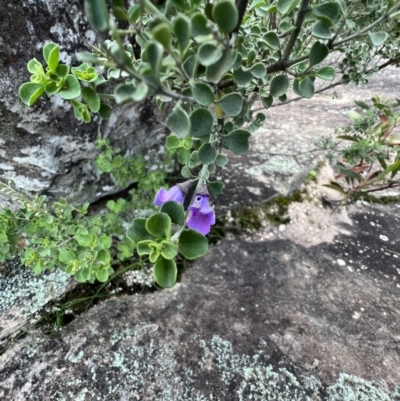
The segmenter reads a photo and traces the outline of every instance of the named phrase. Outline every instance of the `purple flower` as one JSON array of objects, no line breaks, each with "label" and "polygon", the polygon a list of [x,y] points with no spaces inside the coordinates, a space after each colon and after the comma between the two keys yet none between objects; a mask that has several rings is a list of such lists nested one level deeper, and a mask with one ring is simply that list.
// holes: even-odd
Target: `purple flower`
[{"label": "purple flower", "polygon": [[197,194],[192,204],[189,208],[190,211],[187,222],[188,227],[195,230],[204,235],[208,234],[210,231],[210,226],[215,224],[215,215],[214,208],[209,205],[209,196],[207,195]]},{"label": "purple flower", "polygon": [[165,203],[169,201],[174,201],[179,203],[183,203],[185,196],[185,192],[177,185],[176,185],[167,190],[164,187],[160,188],[155,197],[154,203],[155,205],[160,207]]}]

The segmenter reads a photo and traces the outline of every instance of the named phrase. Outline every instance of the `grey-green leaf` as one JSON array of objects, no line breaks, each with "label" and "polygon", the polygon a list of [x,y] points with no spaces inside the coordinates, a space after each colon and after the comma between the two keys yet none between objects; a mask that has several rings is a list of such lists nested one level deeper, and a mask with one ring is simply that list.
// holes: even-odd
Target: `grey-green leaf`
[{"label": "grey-green leaf", "polygon": [[288,13],[290,12],[296,7],[300,0],[278,0],[277,5],[278,12],[283,15]]},{"label": "grey-green leaf", "polygon": [[280,41],[277,34],[274,32],[271,31],[262,36],[263,39],[271,49],[276,50],[280,50]]},{"label": "grey-green leaf", "polygon": [[233,152],[237,154],[242,154],[246,152],[249,148],[249,143],[248,139],[251,134],[247,131],[242,129],[238,129],[233,131],[223,138],[223,143]]},{"label": "grey-green leaf", "polygon": [[387,32],[381,31],[379,32],[368,32],[369,37],[373,46],[376,47],[382,46],[386,41],[388,39],[389,35]]},{"label": "grey-green leaf", "polygon": [[315,92],[314,85],[310,78],[309,77],[305,77],[299,84],[299,92],[302,97],[307,98],[312,98]]},{"label": "grey-green leaf", "polygon": [[198,152],[198,156],[200,160],[203,164],[208,164],[213,163],[217,155],[216,149],[209,143],[204,143],[200,148]]},{"label": "grey-green leaf", "polygon": [[289,87],[289,81],[288,77],[284,74],[279,74],[281,75],[276,75],[271,81],[269,87],[270,92],[271,96],[276,97],[286,94],[287,91]]},{"label": "grey-green leaf", "polygon": [[193,97],[196,101],[198,103],[203,106],[208,106],[212,103],[214,99],[214,95],[212,90],[210,86],[208,84],[201,82],[191,82],[190,85]]},{"label": "grey-green leaf", "polygon": [[99,111],[100,107],[100,98],[98,94],[92,88],[88,87],[84,87],[81,91],[81,95],[91,111],[96,113]]},{"label": "grey-green leaf", "polygon": [[217,101],[216,102],[228,116],[233,117],[238,116],[242,108],[243,99],[240,93],[231,93],[226,95]]},{"label": "grey-green leaf", "polygon": [[313,44],[313,45],[310,51],[309,58],[310,65],[309,66],[311,67],[318,64],[324,60],[328,55],[329,53],[329,49],[326,45],[321,43],[318,41]]},{"label": "grey-green leaf", "polygon": [[229,70],[232,66],[235,60],[236,56],[236,50],[232,49],[225,49],[221,58],[218,63],[212,65],[207,67],[206,72],[206,77],[207,81],[218,84],[222,78]]},{"label": "grey-green leaf", "polygon": [[222,0],[213,5],[212,14],[214,20],[217,24],[221,32],[225,33],[229,33],[233,31],[236,27],[238,23],[238,18],[239,18],[237,9],[235,3],[229,0]]},{"label": "grey-green leaf", "polygon": [[325,21],[321,20],[317,21],[313,27],[312,31],[312,35],[317,38],[327,40],[331,39],[331,34],[330,29],[328,25]]},{"label": "grey-green leaf", "polygon": [[183,14],[179,14],[173,22],[173,31],[176,37],[181,52],[186,49],[189,44],[191,35],[191,20]]},{"label": "grey-green leaf", "polygon": [[198,51],[198,58],[201,64],[207,67],[214,64],[220,60],[223,54],[223,48],[214,44],[210,43],[205,43],[200,46],[200,47]]},{"label": "grey-green leaf", "polygon": [[167,127],[178,136],[178,138],[182,139],[190,134],[191,126],[190,120],[188,115],[185,110],[178,105],[176,105],[172,112],[168,117],[166,121]]},{"label": "grey-green leaf", "polygon": [[166,259],[164,257],[160,257],[154,266],[153,270],[153,274],[156,281],[161,287],[168,288],[173,287],[176,282],[177,274],[177,269],[175,261]]},{"label": "grey-green leaf", "polygon": [[210,134],[212,130],[213,124],[213,116],[211,112],[207,109],[203,108],[198,108],[192,112],[190,116],[191,130],[191,135],[194,137],[199,137]]},{"label": "grey-green leaf", "polygon": [[91,26],[97,31],[102,32],[108,29],[109,25],[109,15],[106,4],[105,0],[84,0],[84,6],[85,12]]},{"label": "grey-green leaf", "polygon": [[208,242],[206,237],[194,230],[189,229],[183,231],[179,239],[179,250],[186,258],[190,260],[198,258],[205,255],[208,250]]},{"label": "grey-green leaf", "polygon": [[320,69],[315,72],[315,75],[321,79],[328,81],[332,81],[335,78],[336,72],[335,68],[328,66]]}]

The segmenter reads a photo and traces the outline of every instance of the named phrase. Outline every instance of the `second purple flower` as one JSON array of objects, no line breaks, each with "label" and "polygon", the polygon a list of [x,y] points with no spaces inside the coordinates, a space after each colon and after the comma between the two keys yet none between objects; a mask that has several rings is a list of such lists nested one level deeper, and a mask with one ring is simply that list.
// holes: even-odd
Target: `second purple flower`
[{"label": "second purple flower", "polygon": [[209,206],[209,196],[202,194],[196,194],[195,198],[191,206],[189,206],[189,210],[190,210],[187,222],[188,227],[195,230],[204,235],[208,234],[210,231],[210,226],[215,224],[215,214],[214,207]]}]

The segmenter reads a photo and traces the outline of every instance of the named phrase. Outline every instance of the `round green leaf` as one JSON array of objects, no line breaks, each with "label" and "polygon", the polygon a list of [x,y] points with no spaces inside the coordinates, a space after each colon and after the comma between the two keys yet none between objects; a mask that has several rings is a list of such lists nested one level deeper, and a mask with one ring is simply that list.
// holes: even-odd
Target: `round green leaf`
[{"label": "round green leaf", "polygon": [[142,240],[144,241],[139,241],[137,244],[137,251],[139,255],[148,255],[153,252],[154,248],[155,247],[151,247],[150,244],[158,246],[156,245],[158,244],[151,240]]},{"label": "round green leaf", "polygon": [[289,80],[287,76],[283,74],[279,74],[281,75],[276,75],[271,81],[269,87],[270,92],[271,96],[276,97],[286,94],[287,91],[289,87]]},{"label": "round green leaf", "polygon": [[70,67],[66,65],[62,64],[56,67],[56,71],[55,71],[58,77],[64,79],[68,76],[69,71]]},{"label": "round green leaf", "polygon": [[246,86],[250,83],[253,78],[253,74],[249,71],[244,71],[242,67],[240,68],[235,70],[233,74],[233,77],[236,83],[241,86]]},{"label": "round green leaf", "polygon": [[106,119],[110,118],[110,117],[112,113],[112,107],[104,103],[101,103],[99,111],[99,113],[102,118]]},{"label": "round green leaf", "polygon": [[109,16],[105,0],[84,0],[84,7],[86,15],[92,27],[96,30],[100,32],[104,31],[108,29],[109,21]]},{"label": "round green leaf", "polygon": [[174,260],[168,260],[162,257],[161,257],[154,266],[153,273],[154,277],[156,281],[161,287],[168,288],[173,287],[176,282],[177,274],[177,268]]},{"label": "round green leaf", "polygon": [[109,277],[109,273],[108,268],[104,268],[97,271],[95,272],[97,280],[101,282],[105,282],[107,281]]},{"label": "round green leaf", "polygon": [[222,49],[223,51],[223,48],[214,44],[210,43],[203,43],[205,44],[201,45],[198,51],[198,58],[201,64],[207,67],[214,64],[220,60],[223,54]]},{"label": "round green leaf", "polygon": [[266,74],[266,69],[265,65],[261,62],[257,62],[259,63],[254,64],[249,70],[253,76],[260,79],[264,77]]},{"label": "round green leaf", "polygon": [[91,111],[94,112],[98,112],[100,108],[100,98],[99,96],[92,88],[88,87],[84,87],[81,91],[81,95]]},{"label": "round green leaf", "polygon": [[228,158],[224,155],[220,154],[218,154],[215,161],[216,165],[220,167],[224,167],[228,162]]},{"label": "round green leaf", "polygon": [[227,73],[234,63],[236,58],[236,50],[232,49],[225,49],[221,58],[218,63],[208,66],[206,70],[206,77],[207,81],[217,84],[219,83],[223,76]]},{"label": "round green leaf", "polygon": [[185,110],[178,105],[176,105],[172,112],[168,117],[166,121],[167,127],[178,136],[178,138],[182,139],[189,135],[191,128],[191,121]]},{"label": "round green leaf", "polygon": [[191,90],[193,98],[195,99],[197,103],[203,106],[208,106],[212,103],[214,99],[214,95],[213,91],[209,85],[205,83],[201,82],[191,82],[190,85]]},{"label": "round green leaf", "polygon": [[200,257],[205,255],[208,250],[208,242],[206,237],[194,230],[190,229],[183,231],[180,236],[179,241],[179,250],[186,259],[192,260]]},{"label": "round green leaf", "polygon": [[192,27],[191,29],[191,23],[189,19],[183,14],[179,14],[173,22],[173,31],[176,37],[181,52],[186,49],[190,41]]},{"label": "round green leaf", "polygon": [[50,42],[48,42],[43,48],[43,56],[48,66],[51,71],[55,72],[59,61],[59,47],[56,43]]},{"label": "round green leaf", "polygon": [[231,93],[226,95],[214,103],[217,103],[221,108],[224,112],[226,114],[231,117],[238,116],[241,111],[242,107],[243,99],[240,93]]},{"label": "round green leaf", "polygon": [[317,18],[323,21],[329,26],[333,24],[336,20],[339,14],[340,10],[340,9],[339,5],[335,2],[331,1],[332,2],[326,2],[317,6],[312,9],[313,13],[316,17]]},{"label": "round green leaf", "polygon": [[172,135],[172,134],[167,137],[166,144],[167,149],[173,150],[178,148],[181,147],[181,142],[176,135]]},{"label": "round green leaf", "polygon": [[191,18],[192,32],[193,36],[206,35],[210,34],[210,32],[207,27],[207,20],[206,16],[202,13],[201,12],[197,12],[192,15]]},{"label": "round green leaf", "polygon": [[315,75],[321,79],[328,81],[332,81],[335,78],[336,72],[335,68],[328,66],[320,69],[315,72]]},{"label": "round green leaf", "polygon": [[331,34],[330,29],[328,25],[325,21],[321,20],[317,21],[313,27],[312,31],[312,35],[317,38],[327,40],[331,39]]},{"label": "round green leaf", "polygon": [[223,143],[233,152],[237,154],[242,154],[246,152],[249,148],[249,143],[248,139],[251,134],[247,131],[242,129],[238,129],[233,131],[223,138]]},{"label": "round green leaf", "polygon": [[200,148],[198,152],[198,156],[200,160],[203,164],[208,164],[213,163],[217,155],[217,152],[214,146],[213,148],[212,145],[208,143],[204,143]]},{"label": "round green leaf", "polygon": [[311,67],[318,64],[324,60],[328,55],[329,53],[329,49],[326,45],[321,43],[318,41],[316,42],[315,42],[311,48],[309,56],[310,67]]},{"label": "round green leaf", "polygon": [[81,87],[77,78],[73,75],[68,75],[66,79],[66,82],[67,88],[61,91],[60,94],[61,97],[68,100],[77,98],[81,93]]},{"label": "round green leaf", "polygon": [[368,32],[369,37],[373,46],[376,47],[382,46],[386,41],[389,37],[389,35],[387,32],[381,31],[379,32]]},{"label": "round green leaf", "polygon": [[217,24],[221,32],[225,33],[229,33],[233,31],[236,27],[238,23],[238,18],[239,18],[237,9],[235,3],[231,1],[227,0],[222,0],[215,4],[212,10],[212,15],[214,20]]},{"label": "round green leaf", "polygon": [[74,260],[78,259],[77,258],[76,255],[73,251],[66,249],[62,249],[59,254],[59,261],[63,263],[68,264]]},{"label": "round green leaf", "polygon": [[44,90],[44,86],[45,85],[28,82],[30,83],[25,83],[20,86],[19,91],[19,95],[22,101],[28,106],[32,106],[39,97],[44,93],[45,89]]},{"label": "round green leaf", "polygon": [[190,117],[191,131],[191,135],[194,137],[199,137],[210,134],[212,130],[213,126],[213,122],[214,122],[212,113],[208,109],[202,108],[198,108],[191,113]]},{"label": "round green leaf", "polygon": [[290,12],[296,7],[300,0],[278,0],[277,4],[276,4],[278,12],[283,15],[284,15]]},{"label": "round green leaf", "polygon": [[300,95],[305,98],[311,98],[313,97],[315,92],[314,85],[310,78],[308,77],[307,77],[300,81],[298,90]]},{"label": "round green leaf", "polygon": [[147,54],[148,60],[152,70],[154,76],[158,81],[159,77],[160,71],[163,55],[163,49],[161,45],[157,43],[153,42],[152,42],[148,45],[147,50]]},{"label": "round green leaf", "polygon": [[213,195],[218,195],[222,193],[224,187],[224,183],[219,181],[215,181],[213,182],[209,182],[208,184],[208,188]]},{"label": "round green leaf", "polygon": [[162,241],[161,244],[161,254],[165,259],[170,260],[174,258],[178,254],[178,250],[176,246],[172,242],[168,241]]},{"label": "round green leaf", "polygon": [[276,50],[280,50],[280,41],[277,34],[275,32],[269,31],[271,32],[266,33],[262,38],[271,49]]},{"label": "round green leaf", "polygon": [[180,203],[173,201],[169,201],[165,203],[164,203],[161,208],[161,212],[167,214],[170,218],[172,223],[179,225],[183,225],[184,223],[184,212],[183,205]]},{"label": "round green leaf", "polygon": [[161,23],[156,25],[152,32],[154,39],[161,43],[165,49],[169,50],[171,46],[170,44],[171,40],[171,33],[169,25],[166,23]]},{"label": "round green leaf", "polygon": [[149,217],[146,222],[146,230],[152,235],[158,238],[166,238],[166,239],[170,238],[171,232],[171,220],[169,216],[165,213],[156,213]]},{"label": "round green leaf", "polygon": [[178,153],[178,159],[179,163],[183,165],[189,163],[191,154],[190,151],[184,148],[180,148],[177,153]]},{"label": "round green leaf", "polygon": [[133,241],[135,243],[146,240],[153,240],[156,238],[148,232],[146,228],[146,219],[144,218],[134,218],[131,225],[128,229],[127,233],[127,237]]}]

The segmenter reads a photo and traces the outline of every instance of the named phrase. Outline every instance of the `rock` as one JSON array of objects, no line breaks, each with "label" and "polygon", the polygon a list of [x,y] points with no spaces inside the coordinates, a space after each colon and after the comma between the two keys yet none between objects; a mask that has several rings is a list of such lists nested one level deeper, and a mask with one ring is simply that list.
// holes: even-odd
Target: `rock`
[{"label": "rock", "polygon": [[[103,196],[120,190],[108,176],[101,176],[92,162],[98,152],[94,146],[97,137],[110,138],[111,145],[120,147],[122,155],[131,156],[143,152],[152,160],[158,161],[159,145],[163,145],[163,141],[166,131],[160,123],[165,118],[151,101],[117,107],[108,121],[95,117],[90,124],[82,123],[75,119],[71,105],[56,95],[50,98],[44,95],[31,107],[25,106],[18,97],[18,89],[21,84],[28,81],[30,75],[26,67],[29,60],[35,57],[43,62],[42,47],[47,41],[54,41],[61,46],[61,61],[78,65],[75,56],[77,51],[85,50],[84,40],[93,42],[96,34],[88,27],[83,11],[83,1],[73,0],[66,2],[47,0],[36,2],[21,0],[17,2],[1,2],[0,7],[0,167],[2,181],[11,181],[18,190],[49,195],[50,199],[66,198],[74,204],[82,204],[87,201],[92,202]],[[0,194],[0,206],[13,204],[9,198]]]}]

